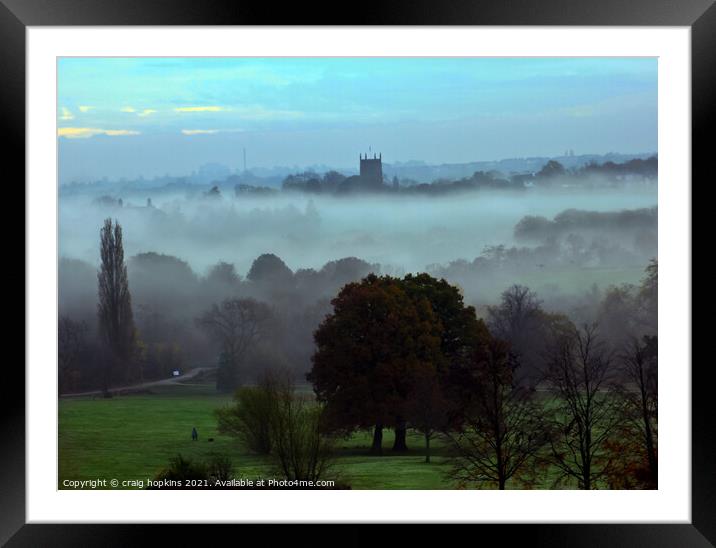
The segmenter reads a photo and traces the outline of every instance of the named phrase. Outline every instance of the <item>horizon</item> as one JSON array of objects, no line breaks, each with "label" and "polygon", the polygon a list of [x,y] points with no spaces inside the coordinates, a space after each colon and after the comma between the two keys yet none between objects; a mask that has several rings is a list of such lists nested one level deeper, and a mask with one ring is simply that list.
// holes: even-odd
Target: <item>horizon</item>
[{"label": "horizon", "polygon": [[[68,181],[60,181],[60,186],[80,184],[109,183],[118,183],[144,180],[149,181],[168,178],[180,179],[197,175],[205,168],[225,168],[229,176],[245,174],[253,175],[259,179],[279,176],[284,171],[288,173],[314,172],[320,174],[333,170],[343,173],[357,173],[359,169],[359,164],[352,166],[338,166],[321,164],[256,166],[248,167],[244,172],[243,167],[232,168],[223,162],[209,161],[196,166],[188,172],[173,174],[165,173],[147,177],[141,174],[135,177],[117,177],[113,179],[105,176],[90,180],[80,181],[76,180]],[[386,162],[383,158],[383,167],[389,166],[398,169],[415,167],[431,168],[453,166],[461,166],[479,164],[489,164],[515,161],[552,160],[563,160],[567,158],[593,158],[605,159],[612,156],[619,156],[626,159],[635,158],[658,157],[658,151],[642,151],[629,153],[613,151],[601,154],[586,152],[582,154],[567,154],[574,151],[564,151],[561,155],[513,157],[481,160],[469,160],[465,162],[459,162],[429,163],[419,159],[401,160]],[[218,179],[214,182],[222,182]]]},{"label": "horizon", "polygon": [[497,161],[501,159],[560,156],[566,150],[575,150],[574,155],[615,153],[634,155],[657,149],[657,59],[634,58],[230,58],[61,58],[58,62],[58,148],[61,182],[184,175],[208,163],[221,163],[233,171],[243,170],[243,148],[247,150],[247,170],[323,165],[339,169],[356,169],[358,152],[382,152],[386,164],[420,161],[433,165]]}]

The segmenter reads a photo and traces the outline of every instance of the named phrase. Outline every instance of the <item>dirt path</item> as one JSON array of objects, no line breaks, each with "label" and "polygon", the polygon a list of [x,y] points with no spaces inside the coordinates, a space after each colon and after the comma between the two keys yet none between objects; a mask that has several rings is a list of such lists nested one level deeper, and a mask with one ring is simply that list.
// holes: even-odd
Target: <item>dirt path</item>
[{"label": "dirt path", "polygon": [[[191,370],[186,374],[174,377],[127,386],[119,387],[113,387],[108,391],[112,394],[117,394],[125,392],[131,392],[157,386],[173,384],[185,381],[194,378],[203,372],[215,369],[211,367],[199,367]],[[103,390],[95,390],[80,393],[62,394],[60,396],[61,398],[90,396],[103,394]]]}]

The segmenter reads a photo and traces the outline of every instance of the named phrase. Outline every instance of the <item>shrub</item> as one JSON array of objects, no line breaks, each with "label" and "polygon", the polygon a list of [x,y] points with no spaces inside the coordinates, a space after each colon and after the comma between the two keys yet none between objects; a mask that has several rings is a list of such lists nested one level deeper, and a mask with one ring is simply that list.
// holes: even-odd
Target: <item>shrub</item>
[{"label": "shrub", "polygon": [[208,472],[207,468],[204,464],[192,462],[191,460],[183,458],[180,453],[175,457],[170,459],[170,463],[168,467],[164,468],[156,477],[157,480],[174,480],[183,482],[187,480],[199,480],[208,479]]},{"label": "shrub", "polygon": [[208,475],[210,480],[225,481],[230,480],[234,475],[234,470],[232,460],[224,455],[213,455],[209,461],[207,467]]},{"label": "shrub", "polygon": [[324,435],[324,408],[307,396],[297,395],[290,372],[286,369],[266,371],[256,387],[245,387],[236,391],[234,405],[216,411],[219,431],[240,438],[251,450],[260,454],[269,455],[279,471],[286,479],[315,481],[324,477],[333,459],[333,444],[331,439]]},{"label": "shrub", "polygon": [[269,391],[265,385],[255,387],[244,387],[237,390],[235,394],[235,404],[229,407],[221,408],[216,411],[219,432],[238,437],[251,451],[266,455],[271,452],[270,417],[273,403]]},{"label": "shrub", "polygon": [[305,396],[295,396],[292,385],[279,398],[271,421],[274,450],[272,454],[279,469],[287,479],[316,481],[324,478],[333,460],[333,444],[331,439],[323,435],[323,406]]}]

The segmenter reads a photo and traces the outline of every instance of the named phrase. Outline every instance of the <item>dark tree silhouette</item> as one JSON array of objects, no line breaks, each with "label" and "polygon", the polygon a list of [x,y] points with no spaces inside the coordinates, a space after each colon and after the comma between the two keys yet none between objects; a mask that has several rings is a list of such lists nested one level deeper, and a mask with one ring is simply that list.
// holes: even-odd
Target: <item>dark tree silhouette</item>
[{"label": "dark tree silhouette", "polygon": [[107,396],[112,382],[113,364],[121,365],[126,373],[135,349],[135,331],[127,273],[127,269],[124,259],[122,228],[115,220],[114,226],[109,217],[100,232],[100,244],[101,265],[98,274],[98,314],[99,334],[109,353],[108,359],[104,359],[103,391]]},{"label": "dark tree silhouette", "polygon": [[455,455],[450,475],[462,483],[485,482],[496,484],[499,489],[504,489],[508,480],[517,480],[523,485],[531,485],[535,478],[535,470],[538,465],[537,453],[548,443],[548,432],[541,408],[534,402],[532,390],[517,383],[515,376],[516,363],[512,360],[507,343],[493,338],[474,353],[474,370],[476,390],[471,404],[465,409],[463,422],[457,431],[446,433]]},{"label": "dark tree silhouette", "polygon": [[553,411],[551,445],[552,460],[561,473],[558,482],[570,478],[577,481],[579,488],[587,490],[597,488],[597,482],[605,478],[613,464],[613,460],[605,449],[622,423],[621,412],[621,398],[611,390],[614,372],[612,355],[606,351],[604,343],[598,337],[595,325],[589,326],[585,325],[582,329],[572,328],[557,334],[550,346],[545,378],[547,385],[552,392],[552,401],[548,407]]},{"label": "dark tree silhouette", "polygon": [[211,284],[222,285],[228,288],[235,288],[239,283],[242,280],[236,271],[234,264],[223,262],[219,262],[211,267],[206,277],[206,281]]},{"label": "dark tree silhouette", "polygon": [[448,427],[448,420],[451,407],[442,390],[437,373],[434,367],[426,366],[417,369],[414,374],[413,387],[407,406],[407,419],[413,429],[423,434],[425,441],[425,463],[431,463],[430,443],[439,433]]},{"label": "dark tree silhouette", "polygon": [[563,176],[567,173],[564,167],[560,162],[553,160],[549,160],[536,175],[540,179],[551,179]]},{"label": "dark tree silhouette", "polygon": [[468,400],[473,389],[471,385],[472,355],[475,348],[489,340],[490,335],[483,321],[477,319],[474,307],[465,305],[460,290],[443,279],[437,279],[427,274],[408,275],[400,282],[407,294],[415,301],[426,300],[441,323],[442,329],[440,341],[440,352],[433,363],[444,397],[453,403],[451,414],[455,420],[455,409],[460,407]]},{"label": "dark tree silhouette", "polygon": [[79,374],[78,369],[80,356],[85,347],[85,336],[87,329],[86,323],[75,321],[66,316],[60,316],[58,323],[58,355],[59,377],[58,388],[60,394],[76,388],[73,384],[75,377]]},{"label": "dark tree silhouette", "polygon": [[529,376],[529,380],[534,381],[541,366],[541,359],[548,321],[547,316],[541,308],[541,303],[536,294],[527,287],[519,285],[514,285],[502,293],[500,305],[488,307],[488,326],[492,334],[510,344],[510,350],[521,364],[523,374]]},{"label": "dark tree silhouette", "polygon": [[627,381],[632,385],[623,391],[625,398],[625,408],[627,420],[637,434],[640,441],[640,453],[646,457],[649,472],[650,486],[656,489],[658,482],[657,440],[658,380],[658,342],[656,336],[644,336],[642,340],[631,339],[621,357],[622,366]]},{"label": "dark tree silhouette", "polygon": [[600,333],[604,340],[610,344],[613,350],[618,350],[623,347],[635,336],[641,331],[639,316],[639,308],[636,297],[636,288],[629,284],[623,284],[619,286],[612,286],[607,289],[597,311],[597,320],[600,327]]},{"label": "dark tree silhouette", "polygon": [[652,259],[645,270],[645,277],[642,279],[637,297],[637,301],[640,309],[641,322],[646,330],[651,334],[657,333],[658,327],[658,263],[657,259]]},{"label": "dark tree silhouette", "polygon": [[[399,432],[404,432],[407,405],[412,388],[413,372],[419,367],[435,363],[439,356],[439,347],[442,327],[426,298],[415,301],[408,296],[397,278],[369,275],[360,282],[346,285],[332,302],[334,309],[324,320],[314,334],[317,349],[312,358],[313,366],[307,377],[314,387],[318,400],[327,404],[327,417],[334,428],[348,432],[358,428],[374,427],[372,452],[379,455],[382,450],[382,432],[384,427],[396,426]],[[395,448],[399,450],[403,449],[398,441]]]},{"label": "dark tree silhouette", "polygon": [[215,304],[197,320],[198,325],[205,329],[220,345],[221,351],[219,369],[217,376],[217,389],[224,391],[231,391],[239,385],[239,369],[246,354],[264,335],[272,314],[270,307],[264,303],[251,299],[226,298],[220,305]]},{"label": "dark tree silhouette", "polygon": [[248,280],[254,282],[274,284],[289,284],[293,278],[293,273],[279,257],[273,254],[268,253],[261,255],[255,259],[247,275]]}]

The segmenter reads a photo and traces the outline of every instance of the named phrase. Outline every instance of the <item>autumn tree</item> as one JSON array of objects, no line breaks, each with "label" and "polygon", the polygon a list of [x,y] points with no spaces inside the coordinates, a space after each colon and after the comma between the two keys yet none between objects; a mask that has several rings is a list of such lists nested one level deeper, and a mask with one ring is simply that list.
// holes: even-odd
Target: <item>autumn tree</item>
[{"label": "autumn tree", "polygon": [[224,391],[234,390],[238,386],[240,368],[247,353],[265,334],[272,315],[271,309],[264,303],[251,299],[225,298],[220,305],[215,304],[201,316],[197,319],[197,323],[220,345],[219,369],[217,373],[217,389]]},{"label": "autumn tree", "polygon": [[103,390],[107,396],[112,382],[113,365],[121,366],[125,374],[125,378],[129,376],[128,371],[135,349],[136,336],[123,246],[122,229],[119,223],[108,218],[100,232],[100,247],[101,265],[98,274],[98,320],[100,337],[109,353],[108,359],[104,359]]},{"label": "autumn tree", "polygon": [[580,489],[593,489],[608,473],[613,461],[606,450],[607,445],[614,436],[622,421],[620,411],[621,399],[611,390],[615,371],[613,357],[597,334],[596,325],[586,325],[581,329],[573,327],[555,335],[550,346],[545,379],[553,398],[548,407],[552,410],[550,447],[553,463],[561,473],[558,481],[569,479],[575,480]]},{"label": "autumn tree", "polygon": [[437,279],[425,273],[416,275],[408,274],[401,281],[401,285],[411,299],[417,302],[423,300],[429,302],[433,312],[442,326],[439,352],[432,363],[442,398],[451,404],[447,410],[449,422],[456,423],[460,421],[461,410],[470,398],[474,388],[473,383],[475,379],[472,373],[473,364],[472,355],[475,348],[489,340],[490,335],[485,323],[477,318],[474,307],[465,305],[460,290],[443,279]]},{"label": "autumn tree", "polygon": [[524,486],[533,484],[538,463],[537,454],[548,442],[548,433],[541,408],[535,403],[532,390],[517,382],[516,375],[518,364],[513,359],[506,342],[493,338],[473,352],[475,383],[476,389],[472,400],[464,411],[464,419],[458,429],[447,433],[454,456],[450,476],[462,483],[487,483],[497,485],[498,489],[505,489],[508,480],[517,481]]},{"label": "autumn tree", "polygon": [[[357,428],[374,428],[371,453],[381,454],[383,427],[398,427],[398,432],[404,432],[408,403],[412,388],[413,375],[417,367],[434,365],[439,358],[442,327],[427,298],[414,299],[409,296],[398,279],[387,276],[379,277],[371,274],[360,282],[347,284],[332,301],[333,312],[326,317],[314,334],[317,349],[312,357],[313,367],[307,377],[314,387],[318,400],[326,403],[327,417],[335,428],[349,432]],[[400,446],[397,433],[395,449],[404,449]]]}]

